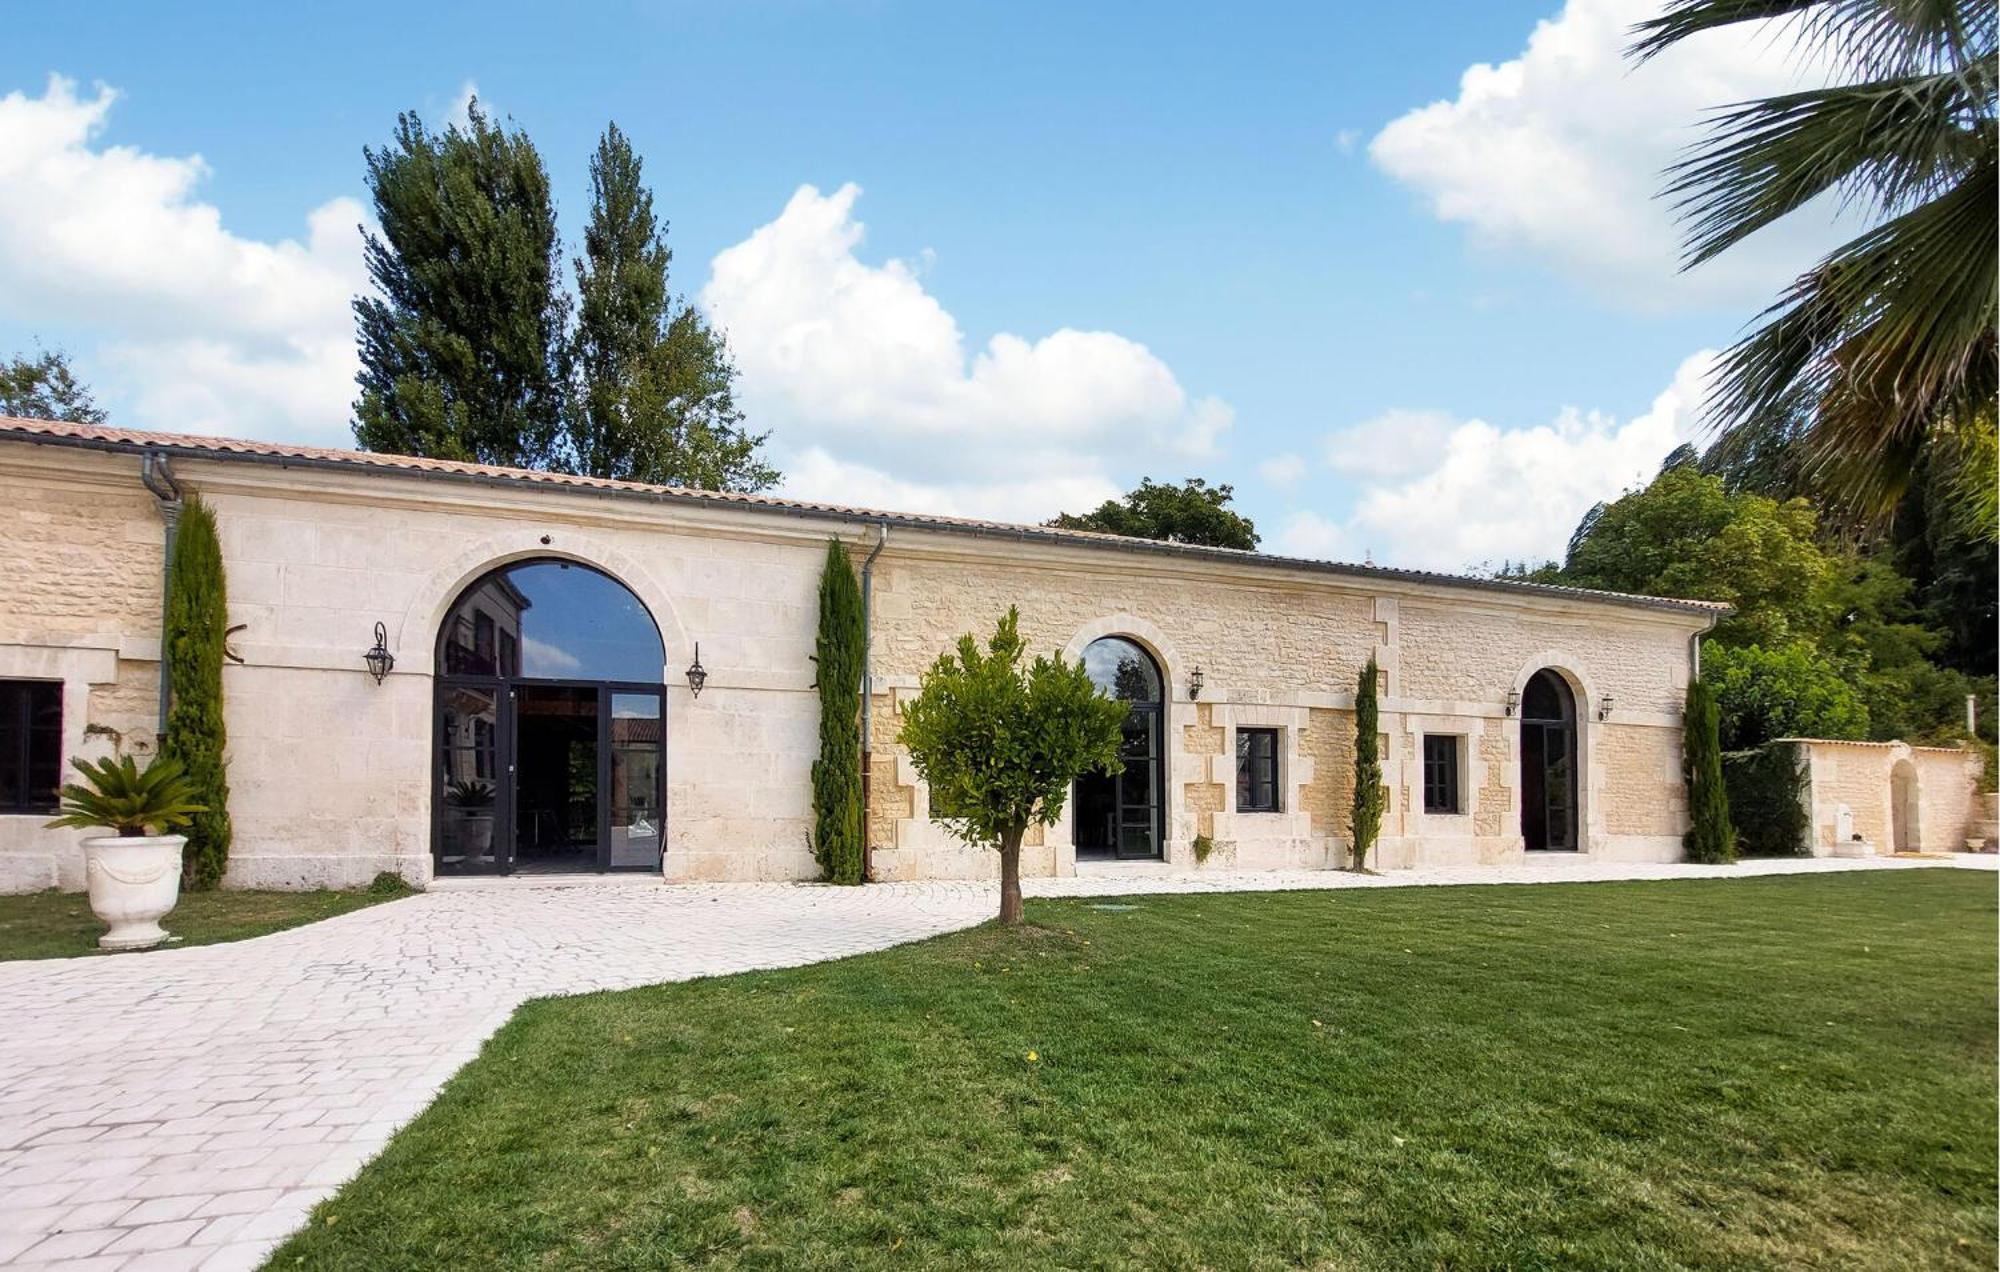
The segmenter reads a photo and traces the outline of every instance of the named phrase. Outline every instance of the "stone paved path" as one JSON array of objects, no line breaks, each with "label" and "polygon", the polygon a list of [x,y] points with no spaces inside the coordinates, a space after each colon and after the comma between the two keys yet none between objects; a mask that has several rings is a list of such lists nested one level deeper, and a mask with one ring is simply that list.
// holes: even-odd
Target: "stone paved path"
[{"label": "stone paved path", "polygon": [[[989,918],[996,902],[993,883],[891,884],[852,889],[783,885],[553,887],[512,879],[497,887],[439,891],[246,942],[111,958],[0,963],[0,1267],[139,1271],[250,1268],[423,1107],[521,1002],[534,996],[608,989],[836,958],[955,930]],[[1369,878],[1333,872],[1155,874],[1129,871],[1029,882],[1030,895],[1086,895],[1692,877],[1960,865],[1994,869],[1993,857],[1952,861],[1767,861],[1730,868],[1568,865],[1402,872]]]}]

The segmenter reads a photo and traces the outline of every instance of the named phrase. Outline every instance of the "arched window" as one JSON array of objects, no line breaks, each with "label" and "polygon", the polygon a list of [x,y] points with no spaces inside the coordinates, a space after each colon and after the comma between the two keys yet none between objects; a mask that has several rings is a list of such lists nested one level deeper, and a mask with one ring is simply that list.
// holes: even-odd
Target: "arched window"
[{"label": "arched window", "polygon": [[1118,775],[1088,774],[1077,781],[1072,806],[1073,843],[1080,858],[1156,858],[1162,855],[1164,832],[1165,763],[1162,674],[1150,654],[1133,639],[1109,635],[1092,642],[1081,655],[1087,674],[1103,693],[1130,705],[1119,756],[1125,768]]},{"label": "arched window", "polygon": [[543,680],[584,680],[652,683],[663,680],[664,654],[659,630],[643,604],[623,584],[590,567],[566,561],[536,560],[504,566],[469,586],[451,610],[440,634],[439,668],[444,675]]},{"label": "arched window", "polygon": [[1092,642],[1084,651],[1083,660],[1087,673],[1102,692],[1118,700],[1133,702],[1159,702],[1162,692],[1161,675],[1151,656],[1135,642],[1125,637],[1107,636]]}]

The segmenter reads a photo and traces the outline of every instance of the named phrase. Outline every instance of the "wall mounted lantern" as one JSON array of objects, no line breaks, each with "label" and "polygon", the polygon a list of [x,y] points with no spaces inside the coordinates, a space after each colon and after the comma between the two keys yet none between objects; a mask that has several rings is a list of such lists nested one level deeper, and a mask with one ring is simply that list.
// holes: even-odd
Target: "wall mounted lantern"
[{"label": "wall mounted lantern", "polygon": [[364,654],[364,661],[368,670],[379,686],[394,667],[395,660],[386,643],[386,628],[379,620],[374,626],[374,646]]},{"label": "wall mounted lantern", "polygon": [[685,672],[692,695],[698,698],[705,684],[708,674],[701,662],[699,652],[699,643],[695,642],[694,659]]},{"label": "wall mounted lantern", "polygon": [[1191,700],[1198,698],[1204,683],[1204,672],[1198,663],[1193,669],[1190,675],[1188,685],[1189,696]]},{"label": "wall mounted lantern", "polygon": [[1519,708],[1521,695],[1518,689],[1509,689],[1505,703],[1505,714],[1509,717],[1515,716]]},{"label": "wall mounted lantern", "polygon": [[1598,721],[1606,721],[1612,713],[1614,704],[1613,695],[1606,693],[1601,696],[1597,714]]}]

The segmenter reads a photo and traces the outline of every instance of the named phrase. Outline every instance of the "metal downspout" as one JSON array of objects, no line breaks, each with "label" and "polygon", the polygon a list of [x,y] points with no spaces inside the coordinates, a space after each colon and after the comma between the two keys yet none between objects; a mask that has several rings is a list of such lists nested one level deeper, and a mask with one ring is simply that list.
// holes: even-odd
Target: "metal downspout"
[{"label": "metal downspout", "polygon": [[861,585],[863,600],[863,666],[861,716],[862,786],[862,811],[864,850],[864,880],[872,879],[872,844],[869,834],[872,786],[872,704],[874,695],[872,673],[872,578],[875,561],[886,545],[890,530],[886,523],[878,523],[878,540],[865,560],[861,574]]},{"label": "metal downspout", "polygon": [[141,477],[144,484],[153,495],[164,526],[162,570],[162,583],[156,748],[166,732],[170,707],[170,668],[168,656],[168,624],[172,560],[175,552],[178,522],[184,503],[183,490],[172,472],[168,458],[160,452],[149,452],[143,457]]}]

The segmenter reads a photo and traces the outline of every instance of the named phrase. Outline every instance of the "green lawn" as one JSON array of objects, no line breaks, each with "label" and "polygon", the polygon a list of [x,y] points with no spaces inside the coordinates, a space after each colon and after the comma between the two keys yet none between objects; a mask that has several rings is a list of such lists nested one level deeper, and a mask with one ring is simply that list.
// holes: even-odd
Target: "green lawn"
[{"label": "green lawn", "polygon": [[1992,875],[1930,870],[1700,882],[1470,887],[1139,899],[1029,903],[1032,931],[983,929],[834,964],[528,1004],[390,1147],[272,1258],[274,1268],[809,1267],[1956,1267],[1992,1269],[1996,1256],[1996,885]]},{"label": "green lawn", "polygon": [[[271,892],[223,890],[195,893],[183,892],[174,911],[162,920],[162,926],[181,939],[164,948],[239,940],[305,924],[413,894],[405,885],[380,882],[372,888],[350,891]],[[92,914],[86,894],[46,891],[32,894],[0,896],[0,961],[105,954],[96,945],[106,926]]]}]

